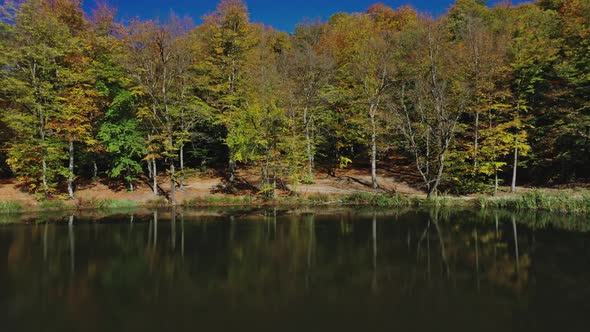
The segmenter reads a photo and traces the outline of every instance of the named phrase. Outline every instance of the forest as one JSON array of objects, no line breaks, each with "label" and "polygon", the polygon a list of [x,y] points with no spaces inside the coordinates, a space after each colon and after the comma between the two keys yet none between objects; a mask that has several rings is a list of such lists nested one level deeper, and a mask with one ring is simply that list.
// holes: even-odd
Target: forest
[{"label": "forest", "polygon": [[107,179],[120,182],[129,191],[148,182],[156,195],[162,195],[159,181],[170,181],[169,198],[175,203],[175,190],[181,190],[191,170],[216,169],[232,184],[239,169],[254,169],[261,177],[260,194],[269,197],[285,185],[313,183],[318,171],[332,173],[347,166],[371,169],[371,188],[379,188],[378,168],[400,162],[410,164],[425,193],[496,193],[499,186],[536,185],[582,184],[590,181],[590,0],[541,0],[516,6],[505,3],[490,7],[481,0],[457,0],[443,16],[432,17],[405,6],[395,9],[377,3],[361,13],[336,13],[325,22],[302,22],[290,34],[250,20],[246,3],[240,0],[221,0],[214,12],[203,15],[201,25],[173,13],[161,19],[117,21],[116,9],[102,2],[87,14],[78,0],[6,0],[0,6],[0,176],[23,182],[23,188],[41,199],[63,194],[74,200],[80,179]]}]

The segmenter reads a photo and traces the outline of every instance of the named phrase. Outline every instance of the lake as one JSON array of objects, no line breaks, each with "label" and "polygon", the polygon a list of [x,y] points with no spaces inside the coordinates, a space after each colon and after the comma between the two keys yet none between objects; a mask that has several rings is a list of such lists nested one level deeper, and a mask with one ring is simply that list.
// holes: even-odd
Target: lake
[{"label": "lake", "polygon": [[585,330],[590,322],[590,217],[534,213],[516,214],[504,211],[386,210],[343,208],[290,209],[278,208],[241,210],[235,209],[120,211],[112,215],[96,213],[15,216],[15,223],[0,224],[0,319],[3,331],[353,331],[525,331]]}]

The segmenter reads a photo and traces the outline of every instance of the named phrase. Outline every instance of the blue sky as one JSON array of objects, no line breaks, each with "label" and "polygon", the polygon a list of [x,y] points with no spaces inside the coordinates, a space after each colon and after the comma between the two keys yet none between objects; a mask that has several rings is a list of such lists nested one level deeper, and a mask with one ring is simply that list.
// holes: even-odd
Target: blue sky
[{"label": "blue sky", "polygon": [[[340,12],[360,12],[377,2],[381,2],[393,8],[408,4],[422,12],[426,12],[436,16],[444,12],[455,0],[326,0],[246,0],[253,22],[260,22],[278,29],[292,32],[296,24],[301,22],[305,19],[318,19],[325,20],[335,13]],[[188,15],[198,24],[202,16],[215,10],[218,0],[106,0],[110,4],[119,9],[119,19],[137,17],[144,19],[162,17],[167,17],[171,9],[181,16]],[[95,0],[84,0],[85,9],[93,8]],[[513,0],[514,3],[526,2],[524,0]],[[496,1],[487,1],[491,3]]]}]

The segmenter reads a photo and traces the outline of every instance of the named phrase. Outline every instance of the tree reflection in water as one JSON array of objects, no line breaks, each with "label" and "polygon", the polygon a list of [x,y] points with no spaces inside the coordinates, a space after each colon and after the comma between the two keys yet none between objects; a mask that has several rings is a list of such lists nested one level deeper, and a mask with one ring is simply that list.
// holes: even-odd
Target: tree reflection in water
[{"label": "tree reflection in water", "polygon": [[[330,210],[283,210],[276,208],[248,213],[239,212],[183,210],[175,208],[171,211],[136,212],[97,219],[71,215],[48,222],[30,225],[4,225],[0,230],[0,273],[0,280],[7,291],[0,295],[1,305],[12,308],[0,314],[4,321],[18,324],[19,330],[59,329],[101,331],[113,329],[140,330],[188,330],[192,323],[212,328],[223,316],[236,322],[235,328],[248,322],[264,329],[284,319],[300,329],[312,322],[345,330],[358,330],[359,326],[383,327],[394,320],[398,327],[424,328],[450,325],[455,330],[470,330],[467,322],[463,325],[448,315],[448,311],[478,321],[486,329],[512,327],[516,318],[523,330],[540,325],[530,323],[549,318],[540,302],[550,301],[569,310],[570,324],[581,323],[588,307],[590,265],[586,257],[587,239],[586,234],[546,228],[546,217],[538,216],[534,223],[527,223],[529,216],[513,215],[505,212],[451,211],[436,209],[430,211]],[[573,299],[551,289],[560,283],[562,292],[577,294]],[[157,318],[172,314],[179,319],[165,322]],[[422,319],[427,312],[432,321]],[[518,319],[509,312],[519,312]],[[494,316],[494,323],[485,320]]]}]

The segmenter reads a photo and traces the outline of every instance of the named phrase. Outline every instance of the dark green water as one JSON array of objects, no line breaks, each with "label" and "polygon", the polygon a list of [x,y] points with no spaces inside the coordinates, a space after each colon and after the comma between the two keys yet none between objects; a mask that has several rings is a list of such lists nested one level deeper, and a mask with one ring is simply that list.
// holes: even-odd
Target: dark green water
[{"label": "dark green water", "polygon": [[0,319],[2,331],[368,331],[563,331],[587,330],[590,320],[590,233],[574,231],[590,221],[586,216],[567,219],[562,216],[476,212],[336,210],[325,210],[292,212],[263,210],[247,213],[227,212],[206,216],[200,211],[179,211],[174,219],[169,211],[124,214],[96,219],[81,216],[38,219],[30,217],[23,222],[0,225]]}]

